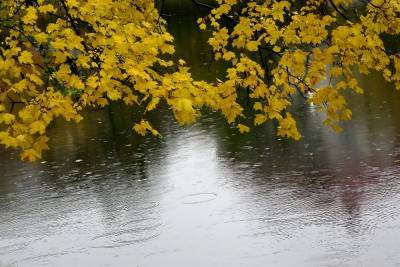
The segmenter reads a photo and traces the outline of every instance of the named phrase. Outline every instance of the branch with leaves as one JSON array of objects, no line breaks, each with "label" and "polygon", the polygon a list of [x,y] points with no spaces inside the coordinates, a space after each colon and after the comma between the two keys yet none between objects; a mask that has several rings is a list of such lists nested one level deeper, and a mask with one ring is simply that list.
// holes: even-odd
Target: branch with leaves
[{"label": "branch with leaves", "polygon": [[[198,20],[201,29],[210,31],[212,36],[209,40],[215,59],[228,62],[229,66],[225,79],[207,82],[194,80],[184,60],[172,61],[175,50],[172,36],[166,30],[165,23],[153,1],[137,0],[35,0],[1,0],[0,5],[0,35],[3,41],[0,45],[0,143],[6,147],[20,150],[22,159],[34,161],[41,157],[43,150],[48,149],[46,132],[50,124],[57,119],[78,122],[83,119],[83,111],[106,106],[113,102],[120,102],[134,107],[142,119],[133,122],[133,130],[142,135],[149,134],[160,135],[146,118],[149,112],[157,112],[161,104],[168,106],[178,122],[183,125],[194,123],[204,107],[220,112],[241,132],[248,132],[251,126],[246,119],[251,118],[256,126],[272,121],[277,122],[277,135],[299,140],[301,136],[290,108],[296,95],[303,96],[306,104],[313,104],[326,114],[325,123],[339,132],[340,122],[352,118],[344,96],[346,90],[356,93],[363,93],[357,82],[356,74],[377,71],[400,89],[400,55],[396,49],[390,51],[384,37],[400,35],[400,5],[394,0],[367,0],[363,6],[355,7],[352,0],[275,1],[271,0],[218,0],[213,7],[199,0],[191,0],[198,6],[209,10],[209,15]],[[247,95],[246,100],[241,99],[242,91]],[[249,104],[253,112],[247,115]]]}]

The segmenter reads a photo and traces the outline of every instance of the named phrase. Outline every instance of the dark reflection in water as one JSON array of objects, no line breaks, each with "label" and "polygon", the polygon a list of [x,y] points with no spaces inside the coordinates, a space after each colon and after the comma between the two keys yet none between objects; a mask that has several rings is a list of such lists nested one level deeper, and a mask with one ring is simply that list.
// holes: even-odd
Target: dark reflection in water
[{"label": "dark reflection in water", "polygon": [[[0,198],[0,266],[313,266],[400,266],[400,260],[400,96],[392,87],[376,77],[359,78],[368,90],[364,96],[350,97],[354,111],[354,119],[346,124],[344,134],[335,135],[321,125],[321,116],[312,108],[299,104],[295,108],[304,139],[299,142],[277,139],[272,125],[255,129],[251,134],[241,135],[226,126],[225,121],[215,114],[208,114],[197,124],[188,128],[179,128],[166,113],[152,119],[163,134],[163,139],[139,138],[131,134],[132,110],[117,105],[89,115],[85,121],[77,125],[58,122],[50,131],[52,150],[47,153],[42,162],[27,164],[19,162],[16,154],[1,153]],[[209,66],[201,64],[203,55],[193,53],[186,59],[196,66],[196,75],[206,78],[210,73]],[[194,51],[201,50],[205,36],[194,34],[191,39]]]}]

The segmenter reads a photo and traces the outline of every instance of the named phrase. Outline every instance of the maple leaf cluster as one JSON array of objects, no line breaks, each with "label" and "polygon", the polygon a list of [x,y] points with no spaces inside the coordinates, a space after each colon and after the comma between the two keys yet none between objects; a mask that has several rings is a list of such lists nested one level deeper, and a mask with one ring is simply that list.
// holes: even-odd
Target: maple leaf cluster
[{"label": "maple leaf cluster", "polygon": [[2,0],[0,4],[0,108],[0,145],[21,150],[21,159],[33,161],[41,157],[43,150],[48,149],[47,127],[57,118],[78,122],[83,119],[83,111],[90,107],[105,107],[116,100],[136,108],[143,116],[132,128],[140,135],[160,135],[146,118],[148,112],[157,111],[161,103],[167,105],[179,123],[183,125],[195,122],[204,106],[219,112],[242,133],[249,132],[248,118],[244,118],[244,104],[239,99],[240,92],[245,90],[253,109],[253,119],[256,126],[274,120],[278,123],[277,135],[299,140],[301,136],[297,128],[295,117],[288,111],[295,95],[304,97],[306,102],[313,105],[326,114],[325,124],[340,132],[340,122],[352,118],[343,93],[347,90],[357,93],[363,92],[357,81],[357,73],[379,72],[400,90],[400,55],[398,50],[387,48],[384,36],[398,36],[400,32],[400,3],[396,0],[372,0],[362,3],[346,0],[273,1],[269,0],[257,1],[219,0],[208,16],[198,19],[200,28],[211,33],[209,43],[212,47],[216,60],[226,61],[229,65],[225,79],[221,81],[198,81],[192,78],[189,68],[183,60],[173,61],[174,48],[172,35],[166,31],[165,24],[153,2],[148,0],[39,0],[35,1],[17,0]]}]

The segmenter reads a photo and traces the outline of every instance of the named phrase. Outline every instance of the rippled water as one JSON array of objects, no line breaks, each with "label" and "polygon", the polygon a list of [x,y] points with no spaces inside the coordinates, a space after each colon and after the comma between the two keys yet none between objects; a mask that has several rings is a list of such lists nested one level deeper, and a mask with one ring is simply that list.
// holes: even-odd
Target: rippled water
[{"label": "rippled water", "polygon": [[[304,138],[299,142],[277,139],[271,125],[256,129],[251,134],[241,135],[226,126],[224,120],[214,114],[208,114],[196,125],[186,128],[179,127],[165,114],[153,118],[163,135],[162,139],[139,138],[131,134],[132,111],[118,105],[92,114],[82,123],[75,126],[58,121],[50,133],[52,150],[47,153],[41,162],[31,164],[21,163],[13,153],[1,152],[0,197],[0,266],[400,266],[400,94],[379,78],[360,79],[369,89],[364,96],[350,97],[354,111],[354,119],[346,124],[344,134],[335,135],[321,125],[321,116],[312,108],[301,105],[295,106]],[[205,76],[211,73],[209,67],[198,64],[198,75]],[[199,40],[192,40],[195,49]]]}]

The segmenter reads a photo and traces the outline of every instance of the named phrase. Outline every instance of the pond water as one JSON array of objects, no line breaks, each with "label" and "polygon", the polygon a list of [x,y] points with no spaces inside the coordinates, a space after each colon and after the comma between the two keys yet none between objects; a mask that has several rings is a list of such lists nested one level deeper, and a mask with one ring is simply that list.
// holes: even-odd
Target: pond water
[{"label": "pond water", "polygon": [[[366,95],[350,97],[355,117],[345,125],[345,131],[337,136],[321,125],[322,116],[311,107],[297,104],[295,110],[304,139],[299,142],[277,139],[271,124],[255,129],[251,134],[243,135],[228,127],[222,118],[215,114],[207,114],[195,125],[185,128],[176,125],[168,113],[154,115],[153,120],[163,135],[161,139],[135,137],[130,130],[134,112],[125,107],[115,106],[89,114],[83,122],[77,125],[57,122],[50,132],[52,150],[47,153],[41,162],[31,164],[19,162],[18,154],[2,151],[0,157],[0,266],[279,266],[400,266],[400,94],[376,76],[359,78],[366,89]],[[198,33],[193,23],[183,18],[175,19],[170,18],[170,29],[175,34],[180,56],[188,60],[198,78],[208,78],[223,75],[220,67],[206,65],[208,55],[204,50],[205,35]]]}]

